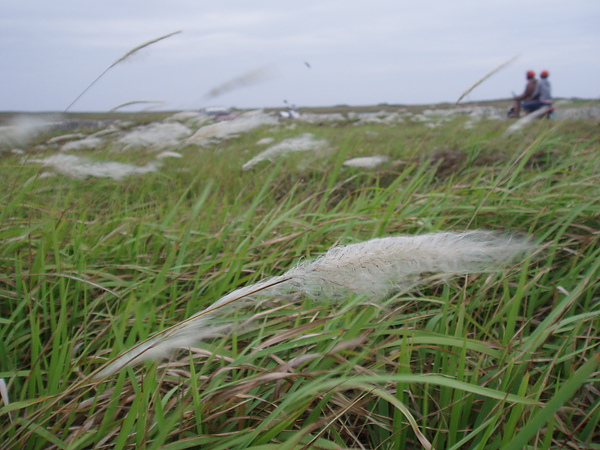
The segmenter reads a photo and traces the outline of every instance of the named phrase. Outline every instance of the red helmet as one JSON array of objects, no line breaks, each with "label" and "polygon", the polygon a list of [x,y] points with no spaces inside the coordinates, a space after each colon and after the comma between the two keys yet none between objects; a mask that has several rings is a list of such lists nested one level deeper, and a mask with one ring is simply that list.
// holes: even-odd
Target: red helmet
[{"label": "red helmet", "polygon": [[526,72],[526,75],[528,79],[530,78],[534,78],[535,76],[535,72],[531,70],[530,70]]},{"label": "red helmet", "polygon": [[543,78],[545,78],[549,76],[549,72],[547,70],[543,70],[540,75]]}]

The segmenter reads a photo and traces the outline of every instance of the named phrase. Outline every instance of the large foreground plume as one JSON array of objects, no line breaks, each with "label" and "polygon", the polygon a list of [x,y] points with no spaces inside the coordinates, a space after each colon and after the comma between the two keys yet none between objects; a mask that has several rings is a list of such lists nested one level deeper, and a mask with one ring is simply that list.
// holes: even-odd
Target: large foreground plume
[{"label": "large foreground plume", "polygon": [[535,247],[528,239],[482,231],[471,231],[462,233],[445,232],[413,236],[403,236],[382,238],[345,246],[333,247],[323,256],[299,264],[283,274],[231,292],[204,310],[140,343],[117,358],[97,374],[96,378],[102,378],[134,363],[168,356],[175,349],[188,347],[202,339],[213,336],[223,330],[222,326],[210,325],[214,318],[244,305],[260,296],[277,295],[299,292],[314,298],[328,298],[341,299],[351,293],[362,295],[374,300],[383,298],[394,292],[406,291],[422,282],[424,273],[435,273],[445,276],[498,270],[507,264],[532,252]]}]

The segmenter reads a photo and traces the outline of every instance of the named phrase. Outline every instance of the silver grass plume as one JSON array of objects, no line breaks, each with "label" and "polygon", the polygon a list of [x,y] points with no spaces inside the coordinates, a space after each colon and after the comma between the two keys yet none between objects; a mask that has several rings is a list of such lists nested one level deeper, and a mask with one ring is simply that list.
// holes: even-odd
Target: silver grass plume
[{"label": "silver grass plume", "polygon": [[211,99],[225,94],[237,89],[255,84],[263,81],[271,77],[274,71],[269,67],[264,66],[245,73],[230,80],[210,90],[205,94],[204,99]]},{"label": "silver grass plume", "polygon": [[500,70],[513,62],[520,57],[518,55],[500,65],[488,73],[478,80],[465,91],[461,95],[456,102],[455,105],[458,105],[462,99],[468,95],[471,92],[478,86],[490,77]]},{"label": "silver grass plume", "polygon": [[71,102],[64,111],[65,114],[82,96],[112,68],[128,59],[141,50],[153,44],[183,32],[180,30],[151,40],[137,46],[125,53],[125,54],[115,61],[107,68],[93,81]]},{"label": "silver grass plume", "polygon": [[118,110],[127,106],[144,104],[153,105],[155,105],[151,107],[157,107],[162,105],[166,102],[159,100],[137,100],[133,101],[129,101],[124,103],[122,103],[110,109],[108,112],[115,112]]},{"label": "silver grass plume", "polygon": [[258,296],[277,295],[299,292],[314,298],[341,298],[351,293],[362,295],[372,299],[380,299],[394,292],[405,291],[423,282],[423,273],[435,273],[446,276],[498,270],[516,259],[532,252],[536,248],[528,239],[484,231],[471,231],[462,233],[444,232],[413,236],[386,237],[350,245],[333,247],[324,255],[313,260],[302,262],[283,274],[233,291],[202,311],[138,344],[117,358],[95,376],[100,379],[136,362],[166,357],[176,349],[189,347],[200,340],[213,336],[225,328],[209,324],[214,318],[227,312],[230,308],[243,306]]}]

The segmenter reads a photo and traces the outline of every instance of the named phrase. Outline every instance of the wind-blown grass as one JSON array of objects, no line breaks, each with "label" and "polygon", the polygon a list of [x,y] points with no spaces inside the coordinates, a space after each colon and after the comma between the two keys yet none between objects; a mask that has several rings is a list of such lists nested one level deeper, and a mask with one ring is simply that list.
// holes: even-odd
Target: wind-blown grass
[{"label": "wind-blown grass", "polygon": [[[0,196],[0,376],[6,383],[8,403],[0,408],[0,441],[5,448],[306,448],[493,448],[597,448],[600,404],[597,396],[600,311],[599,181],[600,145],[594,122],[538,122],[522,133],[504,137],[505,122],[482,122],[469,131],[459,119],[431,130],[419,124],[343,126],[298,125],[294,130],[255,129],[238,138],[202,149],[180,149],[185,158],[167,161],[160,171],[122,180],[42,178],[34,165],[22,165],[11,155],[0,160],[0,175],[6,184]],[[91,377],[105,362],[155,333],[191,316],[233,290],[285,273],[299,260],[320,255],[333,245],[348,245],[379,237],[477,229],[508,230],[530,236],[546,246],[540,259],[523,260],[496,273],[467,275],[444,282],[433,279],[412,293],[392,293],[377,303],[360,294],[348,294],[342,302],[317,301],[308,296],[271,295],[210,324],[219,327],[233,320],[236,326],[167,360],[129,368],[100,382]],[[253,144],[263,137],[287,138],[309,132],[336,150],[325,155],[299,153],[244,173],[241,165],[263,149]],[[389,163],[367,171],[342,165],[345,159],[373,154],[389,156]],[[462,153],[465,161],[458,168],[442,158],[431,158],[442,150]]]}]

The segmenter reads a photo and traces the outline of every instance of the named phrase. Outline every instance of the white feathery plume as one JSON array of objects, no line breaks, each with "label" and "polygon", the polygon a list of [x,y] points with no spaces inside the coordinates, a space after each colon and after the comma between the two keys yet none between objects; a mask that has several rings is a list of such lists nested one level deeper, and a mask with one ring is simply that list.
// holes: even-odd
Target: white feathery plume
[{"label": "white feathery plume", "polygon": [[97,374],[95,378],[103,378],[139,361],[166,357],[175,349],[189,347],[200,340],[213,336],[228,326],[210,325],[210,320],[227,312],[233,305],[240,307],[258,296],[275,295],[298,292],[314,298],[342,298],[352,292],[373,299],[380,299],[393,292],[406,290],[419,284],[423,273],[438,273],[446,276],[498,270],[505,265],[532,252],[536,248],[528,239],[483,231],[471,231],[462,233],[444,232],[413,236],[386,237],[350,245],[333,247],[323,256],[299,264],[282,275],[265,280],[236,290],[226,295],[204,310],[140,343],[114,360]]},{"label": "white feathery plume", "polygon": [[548,113],[552,106],[547,105],[543,106],[535,111],[528,114],[516,121],[505,130],[504,135],[509,135],[513,133],[522,129],[530,123],[535,119],[540,117]]}]

